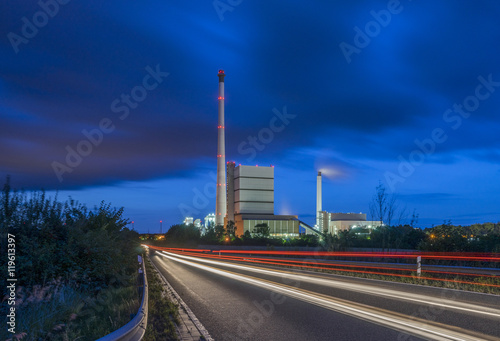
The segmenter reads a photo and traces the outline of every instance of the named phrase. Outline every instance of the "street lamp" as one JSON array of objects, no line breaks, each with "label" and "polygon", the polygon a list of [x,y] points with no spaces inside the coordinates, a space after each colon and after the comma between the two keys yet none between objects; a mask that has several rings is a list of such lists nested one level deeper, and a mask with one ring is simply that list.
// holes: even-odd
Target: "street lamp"
[{"label": "street lamp", "polygon": [[160,234],[162,234],[162,220],[160,220]]}]

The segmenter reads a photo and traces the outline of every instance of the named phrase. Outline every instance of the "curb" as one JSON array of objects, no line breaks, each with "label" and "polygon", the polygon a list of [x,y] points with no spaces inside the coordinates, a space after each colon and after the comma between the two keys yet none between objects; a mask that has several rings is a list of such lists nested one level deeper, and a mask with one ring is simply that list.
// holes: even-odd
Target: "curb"
[{"label": "curb", "polygon": [[154,262],[150,259],[148,254],[148,258],[163,282],[168,295],[172,302],[179,305],[179,317],[181,321],[181,325],[177,326],[179,339],[182,340],[197,340],[215,341],[191,310],[178,294],[159,270]]}]

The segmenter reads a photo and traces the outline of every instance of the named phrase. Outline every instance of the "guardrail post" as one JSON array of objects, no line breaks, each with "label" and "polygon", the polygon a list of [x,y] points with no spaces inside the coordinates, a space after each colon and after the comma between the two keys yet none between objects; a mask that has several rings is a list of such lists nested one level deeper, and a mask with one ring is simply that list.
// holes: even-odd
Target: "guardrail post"
[{"label": "guardrail post", "polygon": [[417,276],[420,277],[421,275],[421,256],[417,256]]}]

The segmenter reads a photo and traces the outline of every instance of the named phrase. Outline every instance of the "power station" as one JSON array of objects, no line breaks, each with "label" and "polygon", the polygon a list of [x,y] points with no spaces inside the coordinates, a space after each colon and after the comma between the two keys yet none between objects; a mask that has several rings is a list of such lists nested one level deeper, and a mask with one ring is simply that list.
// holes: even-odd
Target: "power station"
[{"label": "power station", "polygon": [[[317,176],[316,216],[316,230],[319,231],[335,235],[342,231],[349,230],[353,228],[363,228],[372,229],[383,224],[379,221],[368,221],[366,218],[366,214],[360,213],[330,213],[322,210],[322,174],[320,170]],[[306,230],[306,234],[311,232]]]},{"label": "power station", "polygon": [[241,235],[248,231],[252,233],[258,224],[266,224],[270,227],[270,235],[280,237],[299,237],[299,223],[298,216],[288,215],[274,215],[274,167],[266,167],[237,165],[233,162],[225,163],[225,134],[224,111],[224,81],[225,75],[224,70],[219,70],[218,74],[219,82],[218,111],[218,136],[217,159],[217,181],[216,202],[215,225],[226,225],[229,220],[235,223],[235,235]]},{"label": "power station", "polygon": [[[224,83],[225,75],[224,70],[218,70],[219,83],[218,92],[218,126],[217,167],[216,204],[215,214],[205,216],[205,228],[212,224],[226,226],[231,221],[235,226],[235,235],[240,236],[247,232],[254,233],[258,225],[265,224],[270,228],[270,235],[274,237],[299,237],[300,226],[308,233],[321,235],[325,232],[335,234],[341,231],[360,226],[375,227],[382,223],[366,220],[366,214],[342,213],[328,213],[322,209],[322,175],[321,171],[317,173],[316,216],[316,225],[312,227],[302,221],[295,215],[274,215],[274,167],[238,165],[234,162],[226,162],[225,147],[225,132]],[[189,218],[189,222],[193,222],[193,218]],[[196,223],[201,227],[201,221]]]},{"label": "power station", "polygon": [[225,223],[229,221],[234,221],[236,229],[235,234],[241,235],[248,231],[252,233],[256,230],[256,225],[265,224],[270,228],[270,235],[277,237],[299,237],[299,221],[297,216],[291,215],[274,215],[274,167],[250,166],[240,165],[236,166],[234,162],[227,162],[227,215]]}]

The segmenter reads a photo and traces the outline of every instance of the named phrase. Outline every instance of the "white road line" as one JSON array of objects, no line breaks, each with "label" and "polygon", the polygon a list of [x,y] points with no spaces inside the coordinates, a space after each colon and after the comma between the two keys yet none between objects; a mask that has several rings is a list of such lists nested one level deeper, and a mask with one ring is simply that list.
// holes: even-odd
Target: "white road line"
[{"label": "white road line", "polygon": [[437,298],[430,296],[418,294],[401,292],[400,291],[375,287],[363,284],[346,283],[329,279],[317,278],[309,276],[296,274],[285,271],[278,271],[268,270],[260,268],[210,260],[206,259],[174,254],[178,257],[195,261],[254,272],[275,276],[285,277],[303,282],[313,283],[336,288],[368,294],[387,297],[407,301],[461,311],[481,315],[485,315],[496,319],[500,319],[500,310],[496,309],[468,303],[455,301],[444,298]]},{"label": "white road line", "polygon": [[358,304],[344,302],[341,300],[322,295],[317,294],[301,289],[294,288],[268,281],[211,267],[183,259],[181,258],[192,258],[175,254],[166,252],[158,254],[164,257],[181,263],[220,275],[280,293],[313,304],[374,323],[421,337],[428,339],[435,340],[475,341],[493,339],[491,338],[482,339],[479,335],[469,335],[442,327],[430,322],[412,320],[408,318],[400,316],[400,314],[392,314]]}]

